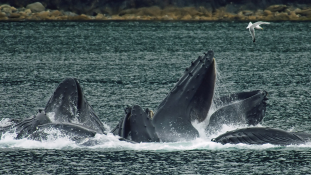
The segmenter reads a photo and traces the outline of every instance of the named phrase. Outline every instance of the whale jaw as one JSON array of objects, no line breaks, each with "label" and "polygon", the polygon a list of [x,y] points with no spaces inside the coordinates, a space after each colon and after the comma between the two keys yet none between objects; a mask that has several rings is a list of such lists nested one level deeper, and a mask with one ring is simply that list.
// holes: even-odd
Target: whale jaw
[{"label": "whale jaw", "polygon": [[185,72],[181,79],[177,82],[175,86],[159,106],[157,111],[153,119],[153,123],[155,127],[158,136],[161,141],[169,142],[183,140],[192,140],[199,136],[198,132],[190,123],[196,120],[200,122],[204,121],[211,106],[213,97],[216,77],[214,54],[213,51],[210,51],[204,55],[197,58]]}]

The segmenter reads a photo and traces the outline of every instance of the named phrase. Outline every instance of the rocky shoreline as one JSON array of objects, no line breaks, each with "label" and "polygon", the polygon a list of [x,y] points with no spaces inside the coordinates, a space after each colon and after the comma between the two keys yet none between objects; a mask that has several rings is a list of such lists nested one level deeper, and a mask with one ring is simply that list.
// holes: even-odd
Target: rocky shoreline
[{"label": "rocky shoreline", "polygon": [[311,20],[311,5],[306,5],[298,7],[297,6],[281,5],[279,4],[270,6],[264,9],[250,10],[240,10],[236,12],[231,12],[227,5],[213,10],[202,6],[196,8],[194,7],[169,7],[161,8],[157,6],[121,10],[115,13],[104,13],[106,14],[98,13],[93,15],[79,14],[67,11],[51,9],[47,9],[39,2],[29,4],[25,7],[14,7],[7,4],[0,5],[0,21],[19,21],[36,20],[40,21],[69,20],[75,21],[104,20],[170,20],[203,21],[307,21]]}]

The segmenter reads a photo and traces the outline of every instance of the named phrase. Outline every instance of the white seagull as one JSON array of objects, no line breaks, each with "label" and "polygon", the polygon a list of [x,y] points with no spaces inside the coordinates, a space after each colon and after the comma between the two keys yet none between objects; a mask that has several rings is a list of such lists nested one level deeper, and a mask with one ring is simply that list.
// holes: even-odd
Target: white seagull
[{"label": "white seagull", "polygon": [[249,22],[248,27],[246,29],[250,28],[249,29],[249,30],[251,34],[253,42],[255,42],[255,29],[254,31],[255,27],[257,29],[264,29],[262,28],[258,25],[265,24],[271,24],[268,22],[264,22],[258,21],[260,22],[257,22],[253,24],[251,23],[253,22]]}]

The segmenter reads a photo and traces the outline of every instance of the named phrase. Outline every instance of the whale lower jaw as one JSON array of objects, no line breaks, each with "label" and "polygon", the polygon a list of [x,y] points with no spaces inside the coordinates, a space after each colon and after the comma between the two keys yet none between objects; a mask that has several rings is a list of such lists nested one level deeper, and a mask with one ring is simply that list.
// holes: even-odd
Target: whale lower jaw
[{"label": "whale lower jaw", "polygon": [[159,139],[164,142],[192,140],[200,136],[198,132],[190,123],[196,120],[200,122],[204,121],[207,115],[211,105],[213,97],[216,79],[215,60],[213,51],[210,51],[202,56],[198,57],[195,61],[191,63],[190,67],[186,69],[184,74],[169,93],[159,106],[152,121]]},{"label": "whale lower jaw", "polygon": [[281,146],[292,145],[305,144],[305,143],[310,141],[311,139],[311,134],[306,133],[294,132],[288,132],[280,129],[276,129],[263,127],[252,127],[250,128],[245,128],[239,129],[232,131],[227,132],[217,137],[212,139],[213,142],[215,142],[223,144],[239,144],[239,143],[255,145],[269,144],[276,145],[283,145]]}]

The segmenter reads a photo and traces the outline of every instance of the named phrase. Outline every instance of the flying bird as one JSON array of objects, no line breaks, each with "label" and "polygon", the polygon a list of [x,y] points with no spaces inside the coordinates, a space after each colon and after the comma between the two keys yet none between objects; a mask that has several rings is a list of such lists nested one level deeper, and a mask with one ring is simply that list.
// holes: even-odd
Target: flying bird
[{"label": "flying bird", "polygon": [[264,29],[259,26],[262,24],[271,24],[268,22],[264,22],[258,21],[260,22],[257,22],[253,24],[251,23],[253,22],[249,22],[249,23],[246,29],[249,29],[250,32],[252,37],[253,42],[255,42],[255,30],[253,29]]}]

